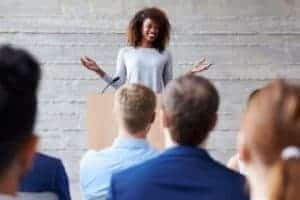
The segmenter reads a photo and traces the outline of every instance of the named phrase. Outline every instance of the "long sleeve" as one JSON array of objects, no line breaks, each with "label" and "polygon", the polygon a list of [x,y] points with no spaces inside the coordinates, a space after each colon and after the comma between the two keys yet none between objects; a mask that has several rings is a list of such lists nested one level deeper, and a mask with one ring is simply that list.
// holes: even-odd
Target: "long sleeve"
[{"label": "long sleeve", "polygon": [[[124,48],[120,49],[118,54],[116,68],[116,72],[114,78],[117,77],[119,77],[119,80],[115,82],[112,86],[117,89],[118,88],[126,82],[126,67],[124,61],[124,55],[123,57],[124,52]],[[103,78],[103,80],[109,84],[112,82],[113,78],[110,76],[106,74]]]},{"label": "long sleeve", "polygon": [[164,86],[166,86],[169,81],[172,80],[173,76],[173,63],[172,56],[170,52],[168,52],[168,59],[166,64],[165,65],[163,73],[163,78]]}]

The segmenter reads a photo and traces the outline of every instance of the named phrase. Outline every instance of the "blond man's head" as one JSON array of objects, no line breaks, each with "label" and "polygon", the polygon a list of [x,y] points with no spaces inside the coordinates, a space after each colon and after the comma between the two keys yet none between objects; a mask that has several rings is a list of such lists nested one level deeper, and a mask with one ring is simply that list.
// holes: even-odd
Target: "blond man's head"
[{"label": "blond man's head", "polygon": [[116,91],[114,102],[114,109],[118,120],[129,133],[134,134],[143,131],[147,130],[150,126],[154,119],[155,113],[156,101],[156,97],[154,93],[151,89],[139,84],[125,84],[120,88]]}]

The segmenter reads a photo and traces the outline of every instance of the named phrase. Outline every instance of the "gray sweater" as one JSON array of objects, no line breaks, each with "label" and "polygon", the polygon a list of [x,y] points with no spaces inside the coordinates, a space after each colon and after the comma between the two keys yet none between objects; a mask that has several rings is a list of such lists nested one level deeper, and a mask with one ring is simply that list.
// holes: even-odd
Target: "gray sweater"
[{"label": "gray sweater", "polygon": [[[172,78],[172,59],[171,54],[167,49],[160,53],[157,49],[151,48],[146,48],[136,47],[138,48],[130,47],[125,47],[120,50],[118,56],[116,69],[116,73],[114,77],[119,77],[120,79],[113,85],[114,89],[119,87],[125,83],[140,83],[150,88],[157,93],[160,93],[166,85]],[[111,83],[113,78],[107,75],[102,78],[108,83]]]}]

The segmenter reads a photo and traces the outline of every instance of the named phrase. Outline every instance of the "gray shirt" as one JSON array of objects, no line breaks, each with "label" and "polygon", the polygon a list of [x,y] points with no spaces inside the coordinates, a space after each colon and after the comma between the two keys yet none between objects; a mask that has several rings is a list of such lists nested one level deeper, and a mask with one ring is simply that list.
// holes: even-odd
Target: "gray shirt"
[{"label": "gray shirt", "polygon": [[[113,84],[113,87],[117,88],[126,83],[140,83],[150,88],[157,93],[160,93],[166,85],[172,78],[172,60],[171,53],[167,50],[160,52],[154,48],[129,47],[125,47],[120,50],[118,56],[116,69],[116,73],[114,77],[118,77],[120,78],[117,82]],[[107,75],[102,78],[108,83],[112,83],[113,78]]]}]

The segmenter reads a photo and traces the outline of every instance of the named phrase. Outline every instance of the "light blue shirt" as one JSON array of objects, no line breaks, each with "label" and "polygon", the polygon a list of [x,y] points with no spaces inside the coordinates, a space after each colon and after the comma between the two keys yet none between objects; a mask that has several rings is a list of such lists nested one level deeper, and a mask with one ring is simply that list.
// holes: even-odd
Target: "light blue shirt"
[{"label": "light blue shirt", "polygon": [[158,152],[152,148],[146,140],[142,139],[120,137],[115,139],[112,146],[106,149],[100,151],[90,150],[86,152],[81,161],[80,166],[80,181],[81,191],[85,200],[91,200],[98,199],[106,195],[108,191],[112,174],[128,168],[135,165],[152,158],[158,155]]}]

